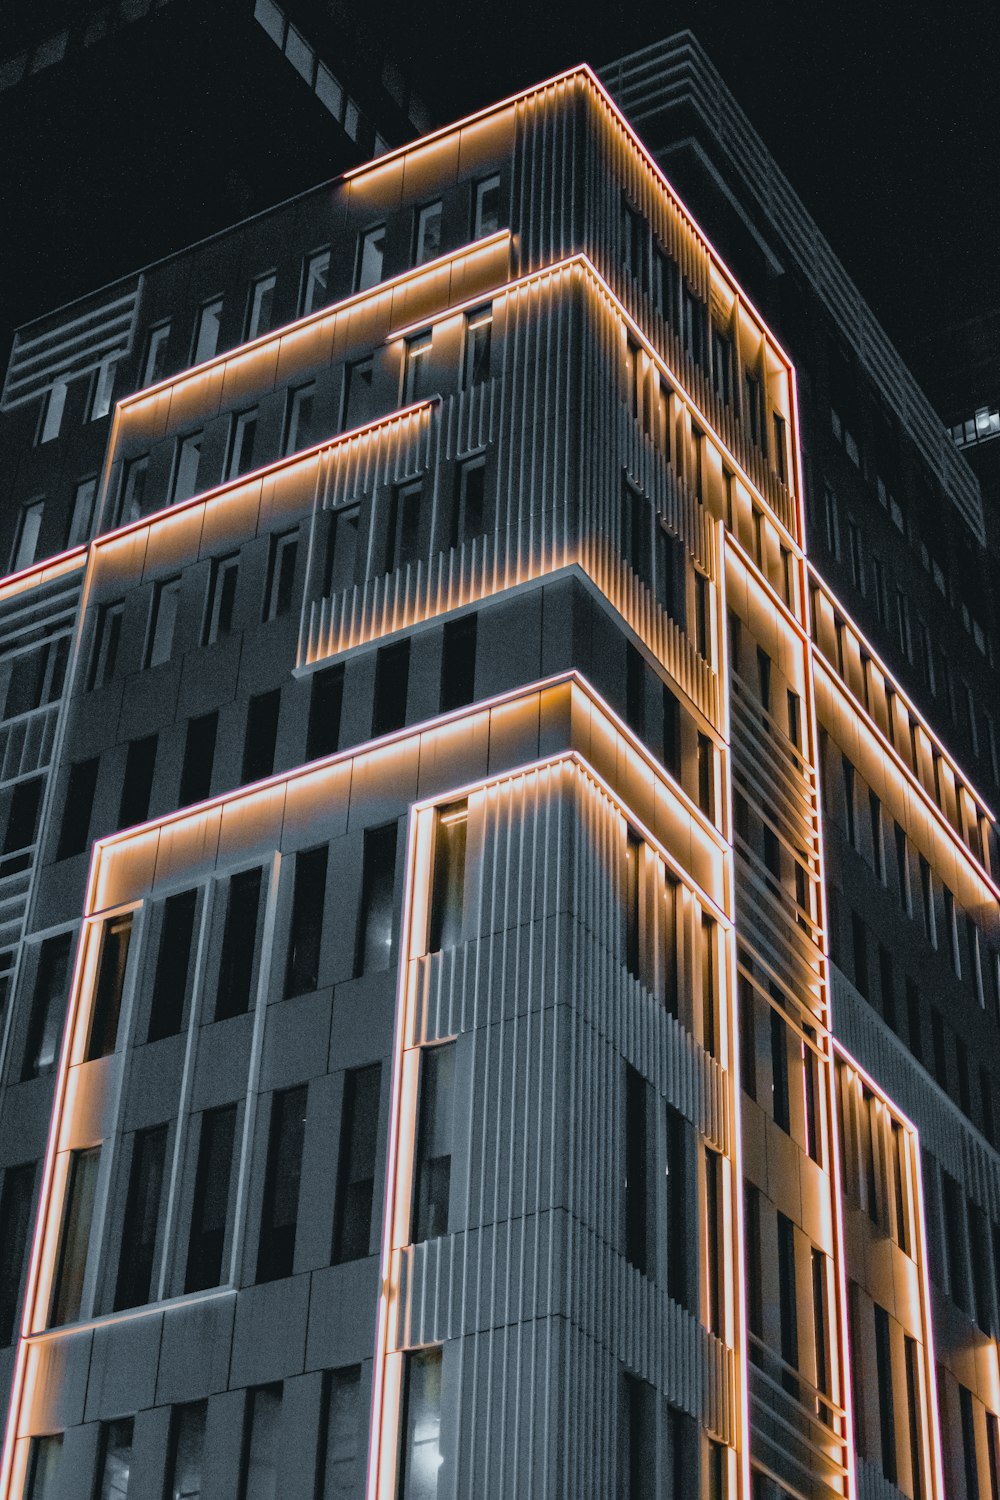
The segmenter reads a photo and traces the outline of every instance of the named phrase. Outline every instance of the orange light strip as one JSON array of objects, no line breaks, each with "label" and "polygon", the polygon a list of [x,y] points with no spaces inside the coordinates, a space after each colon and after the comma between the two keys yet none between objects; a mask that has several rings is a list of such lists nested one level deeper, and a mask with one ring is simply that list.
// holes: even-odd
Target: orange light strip
[{"label": "orange light strip", "polygon": [[29,588],[41,585],[85,565],[88,549],[87,543],[33,563],[16,572],[0,578],[0,602]]},{"label": "orange light strip", "polygon": [[331,317],[383,296],[412,281],[431,276],[446,266],[511,240],[510,229],[502,229],[404,271],[395,276],[326,306],[243,343],[121,398],[115,405],[118,410],[125,411],[130,406],[237,359]]}]

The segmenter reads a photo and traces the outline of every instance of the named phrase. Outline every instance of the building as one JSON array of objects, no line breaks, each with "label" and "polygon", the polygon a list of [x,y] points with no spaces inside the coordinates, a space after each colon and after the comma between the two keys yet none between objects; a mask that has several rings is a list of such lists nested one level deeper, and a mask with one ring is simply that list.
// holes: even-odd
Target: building
[{"label": "building", "polygon": [[[844,587],[845,560],[811,556],[820,427],[799,421],[795,362],[681,200],[593,73],[582,66],[380,158],[21,330],[4,387],[1,624],[4,642],[0,937],[8,990],[0,1103],[0,1372],[8,1413],[0,1497],[141,1496],[591,1497],[972,1499],[999,1473],[996,1248],[1000,1246],[992,1068],[1000,1003],[996,824],[979,782],[935,724],[935,703]],[[903,477],[923,464],[982,568],[977,485],[952,447],[898,428]],[[865,434],[843,399],[827,424],[861,485]],[[866,568],[882,534],[853,498]]]}]

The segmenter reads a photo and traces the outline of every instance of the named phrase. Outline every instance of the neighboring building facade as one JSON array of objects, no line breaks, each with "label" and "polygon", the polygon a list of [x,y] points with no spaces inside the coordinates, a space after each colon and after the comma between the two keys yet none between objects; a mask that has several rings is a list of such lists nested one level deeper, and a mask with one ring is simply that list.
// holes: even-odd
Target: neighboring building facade
[{"label": "neighboring building facade", "polygon": [[894,880],[928,941],[901,915],[887,962],[912,951],[956,1027],[980,1025],[965,1054],[966,1115],[985,1108],[1000,997],[996,827],[986,802],[808,557],[794,366],[590,71],[581,67],[375,161],[21,331],[4,387],[0,613],[3,636],[0,934],[7,989],[0,1102],[0,1373],[8,1414],[0,1497],[466,1497],[937,1497],[953,1495],[984,1493],[998,1453],[993,1271],[973,1230],[1000,1221],[992,1149],[912,1060],[863,996],[866,973],[841,968],[849,842],[882,882],[848,925],[858,966]]}]

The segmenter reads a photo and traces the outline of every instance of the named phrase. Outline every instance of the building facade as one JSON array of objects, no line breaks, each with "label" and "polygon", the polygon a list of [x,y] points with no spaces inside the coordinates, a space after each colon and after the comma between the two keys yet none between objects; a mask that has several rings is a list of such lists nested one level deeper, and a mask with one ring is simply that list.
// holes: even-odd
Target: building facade
[{"label": "building facade", "polygon": [[[995,1360],[1000,1197],[982,1109],[1000,1009],[996,822],[931,715],[811,558],[795,364],[595,76],[580,67],[341,177],[20,331],[4,388],[0,931],[6,1005],[0,1101],[2,1497],[896,1497],[988,1495],[996,1480],[1000,1371]],[[901,954],[945,978],[926,1029],[967,1046],[958,1108],[891,1027],[883,979]],[[901,896],[894,946],[886,940],[880,1005],[861,968],[871,925]],[[877,884],[846,917],[844,841]]]}]

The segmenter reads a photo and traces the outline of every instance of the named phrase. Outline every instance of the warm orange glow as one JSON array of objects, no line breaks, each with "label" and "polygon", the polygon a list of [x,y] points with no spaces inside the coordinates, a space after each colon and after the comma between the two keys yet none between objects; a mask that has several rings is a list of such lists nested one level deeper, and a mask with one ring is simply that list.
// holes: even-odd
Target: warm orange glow
[{"label": "warm orange glow", "polygon": [[17,572],[0,578],[0,603],[27,589],[49,582],[58,577],[86,566],[88,547],[84,544],[27,566]]}]

